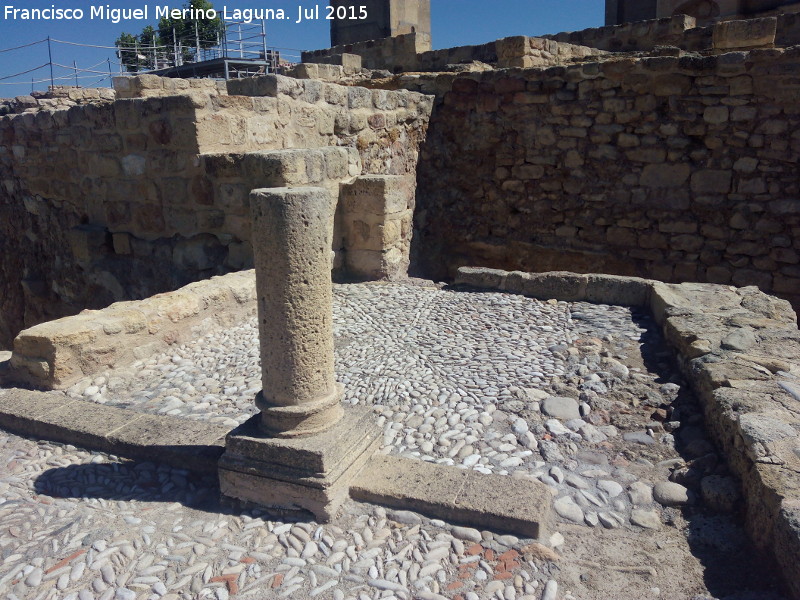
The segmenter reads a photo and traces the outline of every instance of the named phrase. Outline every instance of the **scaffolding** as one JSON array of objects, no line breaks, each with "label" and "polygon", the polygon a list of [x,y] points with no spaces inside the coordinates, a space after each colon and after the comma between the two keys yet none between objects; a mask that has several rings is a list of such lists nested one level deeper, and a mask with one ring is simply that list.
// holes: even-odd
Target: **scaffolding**
[{"label": "scaffolding", "polygon": [[293,63],[284,58],[300,58],[289,55],[283,58],[280,49],[267,47],[266,26],[264,20],[252,23],[227,21],[217,33],[217,40],[201,40],[195,22],[195,35],[187,39],[180,39],[172,31],[173,47],[154,45],[150,46],[118,47],[118,55],[122,61],[124,55],[130,61],[130,56],[122,53],[135,53],[137,66],[135,72],[180,78],[212,78],[231,79],[256,76],[268,73],[278,73]]}]

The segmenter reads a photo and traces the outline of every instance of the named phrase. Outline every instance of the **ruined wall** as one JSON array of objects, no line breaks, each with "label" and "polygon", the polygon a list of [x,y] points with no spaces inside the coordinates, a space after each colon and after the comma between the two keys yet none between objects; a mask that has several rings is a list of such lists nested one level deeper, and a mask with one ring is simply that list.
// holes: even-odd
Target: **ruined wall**
[{"label": "ruined wall", "polygon": [[0,116],[8,114],[16,114],[26,112],[37,112],[44,109],[54,110],[59,109],[64,109],[77,105],[107,101],[113,101],[116,97],[116,90],[109,88],[86,88],[71,86],[50,86],[47,92],[35,91],[28,95],[5,99],[0,99]]},{"label": "ruined wall", "polygon": [[797,166],[800,155],[800,48],[731,53],[718,56],[626,58],[566,67],[437,76],[436,87],[449,89],[438,98],[419,167],[415,227],[416,264],[423,275],[439,278],[452,276],[459,265],[480,265],[529,271],[568,270],[645,276],[667,281],[696,281],[753,285],[800,303],[800,177]]},{"label": "ruined wall", "polygon": [[425,52],[417,56],[416,69],[420,71],[446,71],[452,65],[478,61],[490,64],[500,68],[547,66],[554,65],[606,53],[596,49],[536,37],[522,36],[511,36],[483,45],[458,47]]},{"label": "ruined wall", "polygon": [[[714,37],[715,24],[709,22],[698,27],[698,19],[681,13],[674,16],[627,23],[541,36],[559,42],[585,46],[615,52],[648,51],[660,46],[674,46],[689,51],[711,50],[715,48]],[[768,18],[775,20],[775,29],[774,42],[776,46],[783,47],[800,44],[800,14],[796,13],[778,14]],[[750,19],[743,23],[757,21],[760,19]],[[745,44],[737,47],[755,46]],[[728,48],[735,47],[729,44]]]},{"label": "ruined wall", "polygon": [[113,78],[113,82],[116,98],[121,99],[160,97],[179,94],[199,93],[213,95],[227,95],[227,85],[225,81],[212,79],[184,79],[158,76],[147,74],[135,76],[119,76]]},{"label": "ruined wall", "polygon": [[678,15],[671,17],[639,21],[569,32],[541,36],[555,41],[588,46],[613,52],[649,50],[657,46],[676,46],[689,50],[697,50],[710,47],[711,37],[710,29],[696,27],[696,19],[686,15]]},{"label": "ruined wall", "polygon": [[431,50],[431,39],[430,34],[420,33],[409,33],[375,40],[338,45],[331,48],[302,52],[302,62],[314,63],[319,62],[324,62],[331,56],[346,54],[356,54],[362,57],[362,64],[365,69],[387,69],[397,72],[414,70],[416,65],[416,58],[417,54]]},{"label": "ruined wall", "polygon": [[114,301],[144,297],[250,264],[248,185],[270,184],[270,172],[251,173],[234,187],[216,179],[203,156],[210,154],[230,154],[233,162],[246,153],[268,150],[343,147],[348,162],[336,177],[343,181],[361,174],[402,175],[415,172],[418,146],[424,137],[431,100],[415,93],[349,88],[310,80],[300,81],[277,76],[231,83],[230,95],[191,87],[184,96],[172,89],[156,88],[146,77],[130,80],[126,93],[151,96],[53,111],[42,110],[0,118],[0,276],[0,345],[7,345],[20,328],[86,308],[100,308]]},{"label": "ruined wall", "polygon": [[514,36],[480,45],[461,46],[430,51],[430,37],[423,34],[417,33],[370,41],[338,46],[328,49],[305,52],[301,56],[304,63],[341,63],[343,56],[356,55],[361,57],[361,66],[367,69],[388,70],[396,73],[416,71],[450,71],[453,65],[470,63],[476,61],[494,65],[500,68],[553,65],[587,57],[605,54],[603,50],[568,43],[564,41],[525,36]]}]

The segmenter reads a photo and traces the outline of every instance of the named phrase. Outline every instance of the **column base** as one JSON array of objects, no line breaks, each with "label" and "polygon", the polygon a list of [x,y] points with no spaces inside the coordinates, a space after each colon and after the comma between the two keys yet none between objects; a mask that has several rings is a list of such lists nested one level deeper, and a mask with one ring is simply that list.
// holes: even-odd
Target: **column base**
[{"label": "column base", "polygon": [[263,390],[256,395],[255,404],[261,411],[259,426],[262,431],[271,437],[292,438],[318,434],[333,427],[341,418],[343,414],[341,403],[344,393],[342,384],[337,383],[332,393],[326,397],[310,402],[298,405],[286,406],[277,406],[269,403],[263,395]]},{"label": "column base", "polygon": [[349,485],[379,447],[381,433],[374,421],[373,410],[365,407],[347,408],[345,417],[326,430],[316,434],[303,437],[287,438],[268,437],[260,427],[261,415],[257,415],[229,433],[226,439],[226,451],[217,465],[222,495],[249,503],[282,511],[311,512],[319,522],[328,522],[333,518],[341,505],[349,496]]}]

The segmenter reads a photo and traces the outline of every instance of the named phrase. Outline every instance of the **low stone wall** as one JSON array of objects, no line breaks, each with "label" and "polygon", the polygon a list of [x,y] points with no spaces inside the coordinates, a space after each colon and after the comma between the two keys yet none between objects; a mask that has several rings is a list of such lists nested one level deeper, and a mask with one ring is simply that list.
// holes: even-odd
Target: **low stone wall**
[{"label": "low stone wall", "polygon": [[0,99],[0,116],[8,114],[18,114],[28,112],[37,112],[41,110],[58,110],[84,104],[113,101],[116,97],[115,89],[108,88],[86,88],[71,86],[51,86],[46,92],[36,91],[27,96],[21,96],[11,99]]},{"label": "low stone wall", "polygon": [[530,271],[566,270],[652,277],[666,281],[693,281],[756,286],[800,304],[800,174],[800,108],[797,103],[800,81],[786,74],[800,72],[800,48],[732,52],[715,56],[626,57],[544,69],[510,70],[419,78],[417,83],[438,95],[418,173],[415,249],[412,264],[423,277],[438,279],[452,277],[459,266],[473,265]]},{"label": "low stone wall", "polygon": [[[758,19],[725,21],[705,27],[696,27],[696,18],[685,15],[677,15],[670,17],[536,37],[518,36],[501,39],[487,44],[431,50],[429,36],[410,34],[302,53],[303,63],[329,63],[342,64],[342,57],[348,54],[361,56],[362,67],[370,69],[385,69],[395,73],[415,71],[447,71],[451,65],[477,61],[493,65],[499,68],[550,66],[611,52],[627,52],[650,51],[662,46],[669,46],[688,51],[720,51],[778,46],[787,47],[800,43],[800,19],[796,13]],[[326,70],[322,75],[331,76]]]},{"label": "low stone wall", "polygon": [[702,404],[710,433],[734,472],[741,480],[746,506],[745,521],[749,533],[756,545],[772,554],[794,596],[800,597],[800,332],[797,327],[797,318],[788,303],[762,293],[753,287],[737,288],[719,285],[688,283],[673,285],[645,279],[559,272],[538,274],[466,267],[459,269],[455,283],[486,289],[496,289],[540,298],[649,307],[670,345],[677,351],[678,361]]},{"label": "low stone wall", "polygon": [[88,310],[76,315],[37,325],[20,333],[15,340],[11,363],[11,380],[41,389],[57,389],[67,387],[79,379],[113,367],[122,367],[165,350],[171,346],[199,337],[212,328],[230,326],[256,314],[255,276],[253,270],[234,273],[191,284],[174,292],[157,295],[141,301],[119,302],[101,310]]},{"label": "low stone wall", "polygon": [[227,95],[227,87],[225,81],[213,79],[182,79],[146,74],[130,76],[132,75],[114,77],[112,83],[118,99],[148,98],[155,97],[173,96],[177,94],[198,91],[213,95]]}]

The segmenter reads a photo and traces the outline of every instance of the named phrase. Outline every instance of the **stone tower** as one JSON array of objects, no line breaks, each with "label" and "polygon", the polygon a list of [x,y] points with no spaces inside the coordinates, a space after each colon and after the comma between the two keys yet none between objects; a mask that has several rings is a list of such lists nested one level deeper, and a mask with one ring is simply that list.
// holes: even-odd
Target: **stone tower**
[{"label": "stone tower", "polygon": [[331,6],[336,7],[366,7],[368,17],[363,20],[337,19],[331,20],[331,45],[334,46],[391,37],[411,33],[430,35],[430,0],[360,0],[356,2],[349,0],[330,0]]}]

